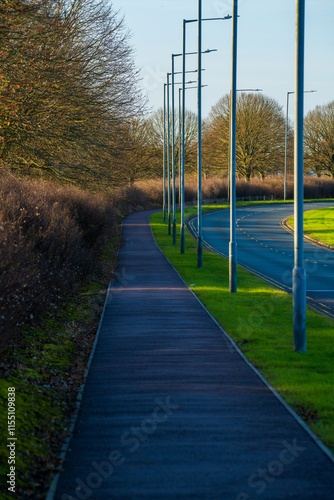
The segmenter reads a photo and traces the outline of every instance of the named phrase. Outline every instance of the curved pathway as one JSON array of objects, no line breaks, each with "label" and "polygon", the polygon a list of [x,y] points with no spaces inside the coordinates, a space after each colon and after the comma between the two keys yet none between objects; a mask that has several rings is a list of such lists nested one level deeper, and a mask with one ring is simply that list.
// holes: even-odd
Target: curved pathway
[{"label": "curved pathway", "polygon": [[217,500],[280,499],[329,500],[333,498],[334,476],[333,462],[298,422],[233,346],[228,338],[212,319],[185,285],[154,243],[148,220],[150,212],[134,213],[125,219],[123,226],[124,245],[120,251],[118,277],[110,288],[96,348],[84,391],[79,415],[55,496],[55,500],[82,499],[109,500],[176,500],[180,499]]}]

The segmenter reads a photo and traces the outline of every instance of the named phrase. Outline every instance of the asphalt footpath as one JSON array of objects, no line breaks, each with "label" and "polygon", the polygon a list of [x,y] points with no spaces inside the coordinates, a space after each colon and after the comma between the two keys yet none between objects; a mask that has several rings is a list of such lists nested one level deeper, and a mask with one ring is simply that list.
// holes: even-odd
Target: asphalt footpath
[{"label": "asphalt footpath", "polygon": [[154,242],[148,219],[151,212],[133,213],[123,221],[124,244],[119,253],[118,277],[110,287],[97,342],[74,431],[55,493],[48,496],[58,500],[80,499],[117,500],[174,500],[181,499],[240,500],[259,499],[334,500],[334,465],[330,458],[245,360],[183,282]]}]

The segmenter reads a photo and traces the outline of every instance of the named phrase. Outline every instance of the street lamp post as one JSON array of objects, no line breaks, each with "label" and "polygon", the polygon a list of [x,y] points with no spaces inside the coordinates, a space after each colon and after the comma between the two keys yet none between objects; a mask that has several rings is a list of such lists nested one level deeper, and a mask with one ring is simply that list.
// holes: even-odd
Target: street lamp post
[{"label": "street lamp post", "polygon": [[166,88],[167,84],[165,82],[164,87],[164,101],[163,122],[163,174],[163,218],[164,224],[166,221]]},{"label": "street lamp post", "polygon": [[179,206],[181,210],[181,194],[182,182],[181,177],[182,163],[181,152],[182,142],[181,135],[182,131],[181,122],[182,118],[181,113],[182,115],[181,102],[181,97],[182,87],[180,87],[179,90],[179,122],[178,120],[179,128]]},{"label": "street lamp post", "polygon": [[[172,168],[173,172],[172,177],[173,205],[173,245],[176,245],[176,205],[175,182],[175,100],[174,85],[175,87],[174,79],[174,75],[179,74],[184,72],[174,72],[174,58],[176,57],[183,56],[183,52],[178,54],[172,54],[172,115],[172,135],[173,139],[172,152]],[[203,52],[208,53],[216,51],[218,49],[209,49]],[[184,54],[184,56],[189,55],[194,55],[198,52],[189,52]],[[189,73],[198,72],[198,70],[193,71],[187,71],[184,73]],[[204,71],[202,68],[200,72]],[[191,81],[187,83],[192,83]],[[182,85],[184,81],[183,79]]]},{"label": "street lamp post", "polygon": [[[185,90],[192,89],[197,89],[197,87],[187,87],[183,86],[185,87],[179,89],[179,91],[182,96],[182,113],[180,110],[180,115],[182,115],[181,125],[180,132],[180,180],[181,178],[180,187],[180,198],[181,220],[181,229],[180,233],[181,247],[181,254],[185,254],[185,216],[184,212],[185,208],[185,116],[183,120],[183,112],[185,115],[185,96],[183,97]],[[202,85],[202,88],[207,86],[209,85]]]},{"label": "street lamp post", "polygon": [[168,235],[171,235],[171,197],[170,174],[170,112],[169,93],[169,89],[170,83],[169,81],[170,73],[167,73],[167,163],[168,169],[167,167],[168,187],[167,195],[168,200],[167,205],[168,219]]},{"label": "street lamp post", "polygon": [[[168,186],[167,193],[167,209],[168,215],[167,213],[168,219],[168,235],[171,235],[171,197],[170,174],[170,167],[171,163],[170,158],[170,105],[169,92],[169,88],[171,84],[170,79],[171,73],[167,73],[167,83],[165,84],[167,88],[167,144],[168,142],[167,149],[167,175],[168,179],[167,188]],[[196,73],[198,70],[193,70],[192,71],[188,71],[185,73]],[[183,73],[181,72],[174,72],[175,75]],[[194,83],[192,80],[186,83]],[[179,81],[178,84],[182,84]]]},{"label": "street lamp post", "polygon": [[[290,94],[294,94],[295,92],[293,91],[289,91],[291,92],[287,92],[287,96],[286,115],[286,120],[285,141],[285,152],[284,173],[284,200],[288,199],[287,198],[287,159],[288,139],[288,124],[289,104],[289,98]],[[312,93],[317,91],[315,90],[312,90],[308,91],[304,91],[304,93]]]},{"label": "street lamp post", "polygon": [[174,81],[175,76],[174,75],[174,60],[175,54],[172,54],[172,161],[173,195],[173,245],[176,245],[176,204],[175,181],[175,129],[174,125],[175,121],[175,107],[174,94],[175,90]]},{"label": "street lamp post", "polygon": [[[166,222],[166,159],[166,106],[168,110],[167,115],[167,140],[168,144],[167,155],[168,171],[167,175],[168,179],[168,203],[167,207],[168,217],[168,234],[171,235],[171,197],[170,174],[170,118],[169,111],[170,113],[169,98],[169,88],[171,84],[169,78],[172,73],[167,73],[167,83],[164,84],[164,136],[163,143],[164,141],[163,162],[163,214],[164,222]],[[193,71],[187,71],[187,73],[197,73],[197,69]],[[176,75],[181,74],[181,71],[173,73]],[[174,83],[174,85],[181,85],[181,82]],[[194,81],[190,81],[186,83],[195,83]],[[167,99],[167,105],[165,104]]]},{"label": "street lamp post", "polygon": [[229,289],[231,293],[237,292],[237,253],[236,230],[236,120],[237,70],[237,30],[238,4],[237,0],[233,0],[232,27],[232,68],[231,91],[230,118],[230,202],[230,232],[229,255]]},{"label": "street lamp post", "polygon": [[[183,73],[182,82],[182,154],[181,195],[181,254],[185,253],[185,228],[184,205],[184,192],[185,170],[185,149],[184,145],[185,127],[185,72],[186,74],[185,66],[186,44],[186,24],[191,23],[198,22],[198,19],[188,19],[190,20],[183,19],[183,38],[182,61],[182,75]],[[228,15],[221,18],[211,18],[201,19],[201,21],[207,21],[226,20],[232,17]],[[198,244],[198,262],[201,263],[202,259],[201,255],[202,253],[202,246]],[[201,225],[198,224],[198,230],[199,240],[202,241],[201,230]],[[201,203],[198,207],[198,210],[201,219]],[[202,14],[202,6],[199,4],[199,10]],[[201,191],[198,195],[198,199],[201,198]],[[198,96],[199,99],[201,96],[201,89]],[[201,177],[201,171],[197,173]],[[201,28],[199,27],[200,35],[201,33]],[[208,50],[205,53],[212,51]],[[201,182],[198,183],[201,187]],[[201,162],[199,162],[200,166]]]},{"label": "street lamp post", "polygon": [[[182,188],[183,184],[182,179],[182,153],[184,145],[184,137],[182,127],[183,122],[182,117],[183,112],[185,112],[184,107],[182,107],[182,98],[181,100],[182,92],[182,86],[179,89],[179,203],[181,211],[181,243],[182,241]],[[185,87],[185,89],[194,88],[198,88],[196,87]],[[196,83],[194,82],[186,82],[189,83]],[[180,252],[183,253],[185,252]]]},{"label": "street lamp post", "polygon": [[185,192],[184,182],[185,176],[185,152],[184,147],[185,125],[185,72],[186,70],[185,65],[186,43],[185,33],[187,20],[183,20],[183,24],[182,59],[182,124],[181,128],[182,140],[182,150],[181,173],[181,232],[180,236],[181,244],[181,254],[185,254],[185,222],[184,218]]},{"label": "street lamp post", "polygon": [[303,197],[304,193],[303,178],[303,131],[304,109],[304,65],[305,43],[304,37],[305,25],[305,0],[296,0],[296,65],[295,88],[296,95],[295,108],[294,166],[294,173],[295,177],[294,186],[294,219],[295,223],[294,240],[294,266],[292,280],[293,310],[293,340],[294,350],[298,352],[306,352],[306,274],[304,266],[303,227]]},{"label": "street lamp post", "polygon": [[202,126],[202,105],[201,100],[202,88],[202,75],[201,71],[202,67],[202,0],[198,0],[198,72],[197,76],[198,80],[198,156],[197,160],[198,172],[198,211],[197,224],[198,228],[197,245],[197,262],[198,268],[203,268],[203,250],[202,227],[202,191],[201,178],[202,174],[201,169],[201,148]]},{"label": "street lamp post", "polygon": [[[165,84],[167,88],[167,175],[168,179],[167,186],[168,186],[167,193],[167,209],[168,215],[167,213],[168,219],[168,235],[172,235],[171,228],[171,187],[170,183],[171,173],[170,168],[171,164],[170,153],[170,109],[169,88],[171,84],[170,79],[171,73],[167,73],[167,83]],[[187,73],[192,73],[198,71],[196,70],[192,71],[188,71]],[[179,74],[182,72],[177,72],[174,74]],[[175,177],[174,179],[174,187],[175,185]],[[175,163],[174,166],[175,169]],[[191,83],[193,82],[188,82]],[[174,129],[174,124],[173,127]],[[175,210],[174,213],[175,215]]]},{"label": "street lamp post", "polygon": [[289,95],[295,92],[287,92],[287,96],[286,115],[286,119],[285,140],[285,152],[284,173],[284,200],[288,199],[287,198],[287,159],[288,139],[288,123],[289,103]]}]

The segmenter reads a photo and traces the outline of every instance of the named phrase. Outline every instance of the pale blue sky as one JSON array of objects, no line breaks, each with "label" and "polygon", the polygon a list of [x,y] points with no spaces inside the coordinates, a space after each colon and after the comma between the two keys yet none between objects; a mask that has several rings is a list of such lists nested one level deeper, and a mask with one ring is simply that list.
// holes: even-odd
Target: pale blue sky
[{"label": "pale blue sky", "polygon": [[[239,0],[238,51],[238,88],[262,88],[265,94],[276,99],[285,110],[286,102],[286,92],[294,90],[295,32],[295,0]],[[135,60],[137,67],[141,68],[142,84],[150,105],[154,109],[163,105],[163,85],[167,71],[171,70],[171,53],[178,53],[182,51],[182,19],[197,19],[197,0],[112,0],[113,7],[124,15],[126,24],[132,35],[131,43],[135,50]],[[306,0],[305,90],[317,89],[317,93],[305,94],[305,113],[319,104],[324,104],[334,99],[334,0]],[[231,68],[231,21],[203,22],[203,49],[216,48],[219,52],[203,55],[203,84],[209,84],[203,91],[203,116],[205,117],[221,96],[229,92]],[[203,17],[221,17],[232,13],[232,0],[203,0]],[[187,24],[187,51],[197,51],[197,23]],[[196,111],[196,90],[187,91],[187,107]],[[187,70],[196,69],[196,56],[188,56],[187,61]],[[290,96],[291,119],[293,117],[294,97]],[[176,58],[176,70],[181,70],[181,58]]]}]

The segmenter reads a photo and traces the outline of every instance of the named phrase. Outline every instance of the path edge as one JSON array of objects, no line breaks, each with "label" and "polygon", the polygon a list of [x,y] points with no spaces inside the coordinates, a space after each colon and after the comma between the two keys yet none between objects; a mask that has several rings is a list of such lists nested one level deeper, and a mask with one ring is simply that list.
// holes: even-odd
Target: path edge
[{"label": "path edge", "polygon": [[[105,300],[95,338],[87,364],[83,379],[83,382],[80,387],[78,393],[74,412],[71,418],[70,425],[68,432],[68,436],[62,446],[59,457],[64,463],[69,448],[75,426],[77,422],[79,413],[81,406],[82,399],[90,369],[96,349],[102,327],[106,308],[108,303],[111,290],[111,282],[109,282]],[[45,500],[54,500],[59,480],[63,470],[60,470],[55,473],[45,498]],[[116,262],[118,257],[118,251],[117,253]]]}]

